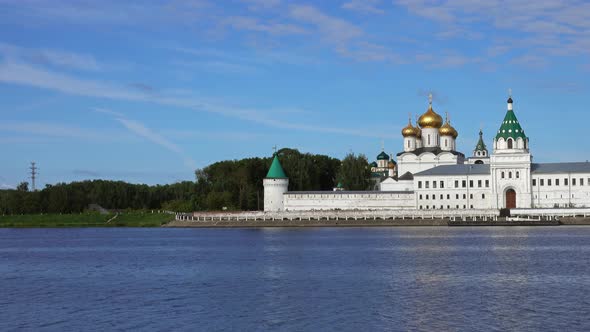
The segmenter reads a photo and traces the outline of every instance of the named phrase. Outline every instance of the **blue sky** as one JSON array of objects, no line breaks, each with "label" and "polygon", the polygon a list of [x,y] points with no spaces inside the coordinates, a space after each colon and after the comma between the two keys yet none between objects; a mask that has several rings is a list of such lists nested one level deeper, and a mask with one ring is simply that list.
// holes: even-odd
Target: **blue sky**
[{"label": "blue sky", "polygon": [[505,114],[508,87],[513,89],[514,108],[530,140],[535,162],[590,160],[590,147],[585,144],[590,117],[587,107],[590,67],[590,3],[582,1],[507,1],[353,0],[311,1],[261,0],[126,1],[0,0],[0,187],[12,187],[26,179],[29,162],[35,160],[40,168],[39,184],[98,178],[153,184],[194,179],[194,170],[220,160],[271,155],[273,145],[342,158],[350,151],[376,157],[384,139],[386,152],[398,152],[402,146],[401,128],[407,124],[408,113],[421,114],[428,108],[427,93],[434,93],[434,109],[440,114],[448,112],[459,134],[458,149],[469,156],[482,126],[488,147]]}]

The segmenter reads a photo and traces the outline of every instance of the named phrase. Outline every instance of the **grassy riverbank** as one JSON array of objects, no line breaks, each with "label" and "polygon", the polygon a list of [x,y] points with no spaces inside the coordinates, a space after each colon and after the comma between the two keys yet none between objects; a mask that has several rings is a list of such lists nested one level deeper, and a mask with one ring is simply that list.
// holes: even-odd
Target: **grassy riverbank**
[{"label": "grassy riverbank", "polygon": [[125,212],[117,215],[113,214],[102,215],[97,213],[67,214],[49,214],[0,216],[0,228],[29,228],[52,227],[158,227],[169,222],[174,219],[174,215],[162,213],[140,212]]}]

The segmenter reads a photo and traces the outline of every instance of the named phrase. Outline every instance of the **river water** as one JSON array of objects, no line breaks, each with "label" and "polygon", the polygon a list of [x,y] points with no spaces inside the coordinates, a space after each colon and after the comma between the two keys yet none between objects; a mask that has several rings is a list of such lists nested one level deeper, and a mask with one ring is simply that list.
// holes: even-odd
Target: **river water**
[{"label": "river water", "polygon": [[479,228],[410,227],[402,228],[212,229],[0,229],[0,330],[108,331],[112,330],[251,331],[273,330],[290,331],[585,331],[590,330],[590,227],[483,227]]}]

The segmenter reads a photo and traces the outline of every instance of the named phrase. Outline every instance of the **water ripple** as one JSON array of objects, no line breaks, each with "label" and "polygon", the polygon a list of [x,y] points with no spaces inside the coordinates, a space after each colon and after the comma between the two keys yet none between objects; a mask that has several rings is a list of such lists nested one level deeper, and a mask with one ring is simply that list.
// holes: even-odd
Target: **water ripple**
[{"label": "water ripple", "polygon": [[0,330],[97,330],[173,330],[188,331],[279,330],[288,331],[331,330],[358,331],[467,331],[590,330],[590,227],[445,228],[411,228],[358,228],[226,230],[212,229],[106,229],[0,230],[0,291]]}]

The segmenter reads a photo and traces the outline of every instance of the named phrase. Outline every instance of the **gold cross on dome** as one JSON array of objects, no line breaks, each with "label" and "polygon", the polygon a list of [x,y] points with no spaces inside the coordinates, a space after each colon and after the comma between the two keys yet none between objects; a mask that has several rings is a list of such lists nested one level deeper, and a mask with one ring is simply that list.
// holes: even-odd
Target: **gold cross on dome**
[{"label": "gold cross on dome", "polygon": [[508,89],[509,97],[513,96],[512,95],[512,89],[510,88]]},{"label": "gold cross on dome", "polygon": [[430,92],[428,96],[429,102],[431,104],[432,104],[433,96],[432,92],[431,94]]}]

